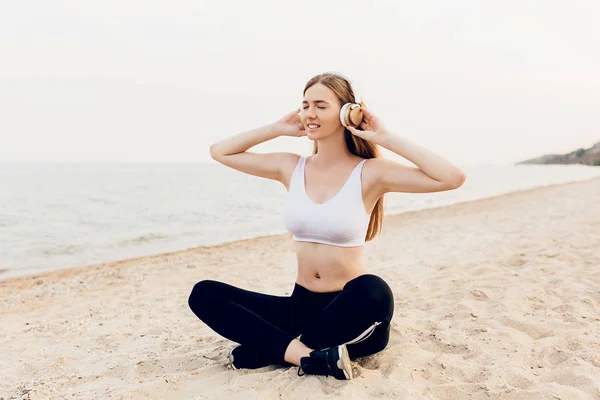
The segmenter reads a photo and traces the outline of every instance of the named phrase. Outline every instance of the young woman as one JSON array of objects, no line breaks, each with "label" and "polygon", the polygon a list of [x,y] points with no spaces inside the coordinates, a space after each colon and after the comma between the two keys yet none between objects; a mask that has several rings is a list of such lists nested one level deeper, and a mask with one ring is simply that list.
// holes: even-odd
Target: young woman
[{"label": "young woman", "polygon": [[[243,172],[281,182],[289,192],[284,208],[284,223],[292,235],[299,265],[293,293],[288,297],[256,293],[219,282],[206,280],[196,283],[189,297],[189,305],[194,314],[218,334],[240,344],[229,353],[230,365],[234,368],[257,368],[273,364],[300,366],[298,373],[331,375],[338,379],[352,379],[351,360],[379,352],[387,346],[394,305],[392,291],[380,277],[368,273],[363,257],[363,245],[381,231],[383,212],[383,195],[388,192],[434,192],[456,189],[464,183],[465,173],[443,158],[387,130],[378,118],[356,99],[352,84],[340,74],[325,73],[313,77],[305,86],[302,108],[289,113],[277,122],[232,136],[211,146],[211,156],[222,164]],[[313,156],[305,157],[285,152],[262,154],[249,152],[249,148],[280,136],[307,137],[314,142]],[[386,147],[419,167],[409,167],[380,157],[377,146]]]}]

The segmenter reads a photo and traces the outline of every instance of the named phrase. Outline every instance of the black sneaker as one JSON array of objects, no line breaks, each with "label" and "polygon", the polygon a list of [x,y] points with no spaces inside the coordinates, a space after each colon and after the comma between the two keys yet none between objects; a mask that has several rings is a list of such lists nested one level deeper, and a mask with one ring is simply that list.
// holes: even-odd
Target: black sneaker
[{"label": "black sneaker", "polygon": [[301,365],[298,371],[299,376],[306,374],[333,376],[337,379],[342,380],[349,380],[353,377],[351,364],[346,345],[341,345],[319,350],[315,350],[310,353],[309,357],[301,357]]},{"label": "black sneaker", "polygon": [[237,345],[231,349],[228,355],[228,366],[234,370],[241,369],[255,369],[260,368],[274,364],[276,364],[260,353],[247,346]]}]

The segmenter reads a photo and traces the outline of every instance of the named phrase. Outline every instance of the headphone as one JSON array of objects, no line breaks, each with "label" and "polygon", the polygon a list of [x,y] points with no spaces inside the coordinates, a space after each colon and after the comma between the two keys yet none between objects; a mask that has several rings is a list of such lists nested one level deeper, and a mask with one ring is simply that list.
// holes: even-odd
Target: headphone
[{"label": "headphone", "polygon": [[332,74],[342,78],[348,83],[354,95],[354,102],[345,103],[341,108],[339,116],[341,124],[345,127],[351,126],[356,128],[360,125],[363,119],[363,114],[360,108],[361,97],[350,79],[340,73],[331,71],[326,73]]}]

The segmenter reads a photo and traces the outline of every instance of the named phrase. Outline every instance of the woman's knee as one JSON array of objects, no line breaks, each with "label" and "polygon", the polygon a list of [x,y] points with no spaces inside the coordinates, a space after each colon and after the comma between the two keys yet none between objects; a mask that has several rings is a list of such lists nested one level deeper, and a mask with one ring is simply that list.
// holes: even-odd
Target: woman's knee
[{"label": "woman's knee", "polygon": [[218,284],[218,282],[210,280],[204,280],[196,283],[193,288],[189,296],[188,300],[188,304],[191,310],[199,317],[201,317],[206,309],[210,306],[210,299],[214,297],[215,289]]},{"label": "woman's knee", "polygon": [[345,284],[343,290],[348,290],[372,293],[378,293],[383,296],[394,297],[389,286],[383,279],[378,276],[371,274],[363,274]]},{"label": "woman's knee", "polygon": [[381,278],[372,274],[364,274],[348,282],[345,286],[343,290],[347,290],[356,293],[357,298],[364,304],[371,309],[381,310],[391,318],[393,311],[393,307],[394,301],[393,294],[388,284]]}]

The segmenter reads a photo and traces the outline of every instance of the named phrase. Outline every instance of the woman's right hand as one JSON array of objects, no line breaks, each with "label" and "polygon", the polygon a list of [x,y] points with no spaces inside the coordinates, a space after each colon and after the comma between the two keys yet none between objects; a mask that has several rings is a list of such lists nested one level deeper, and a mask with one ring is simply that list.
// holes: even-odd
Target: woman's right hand
[{"label": "woman's right hand", "polygon": [[303,124],[301,120],[299,115],[300,109],[295,109],[295,110],[287,114],[273,124],[277,132],[282,136],[302,137],[307,135]]}]

